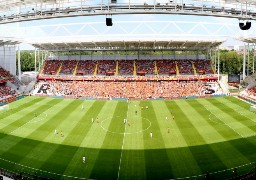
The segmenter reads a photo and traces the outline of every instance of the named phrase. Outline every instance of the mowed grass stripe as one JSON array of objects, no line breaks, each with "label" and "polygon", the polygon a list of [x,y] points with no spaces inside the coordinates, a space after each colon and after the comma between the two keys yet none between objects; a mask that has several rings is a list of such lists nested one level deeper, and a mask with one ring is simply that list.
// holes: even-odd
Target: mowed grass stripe
[{"label": "mowed grass stripe", "polygon": [[[169,160],[162,135],[161,132],[156,116],[155,111],[150,101],[142,101],[141,100],[140,105],[143,109],[141,112],[142,119],[143,123],[143,129],[147,128],[148,124],[146,120],[147,118],[151,123],[151,127],[143,133],[144,145],[145,171],[146,169],[146,179],[164,179],[173,178],[172,167]],[[155,151],[156,147],[160,147],[163,149],[158,149],[156,154]],[[149,136],[150,132],[152,132],[153,136],[151,139],[150,134]],[[148,106],[148,110],[144,107]]]},{"label": "mowed grass stripe", "polygon": [[[109,132],[105,131],[108,130],[111,123],[111,120],[114,113],[115,112],[118,101],[102,101],[105,105],[100,109],[99,113],[98,111],[91,114],[90,121],[91,123],[91,117],[93,117],[94,121],[91,125],[89,130],[86,135],[82,143],[83,148],[84,147],[92,147],[94,148],[89,148],[79,149],[80,157],[81,159],[81,155],[85,156],[86,158],[86,164],[81,163],[82,168],[85,168],[85,171],[80,171],[79,173],[76,169],[77,174],[83,174],[82,178],[83,177],[89,178],[92,172],[99,154],[101,148],[106,136]],[[79,163],[82,162],[80,158]],[[106,130],[102,129],[105,128]]]},{"label": "mowed grass stripe", "polygon": [[163,101],[152,101],[153,109],[154,107],[156,116],[162,135],[165,145],[166,148],[186,147],[187,145],[186,141],[183,138],[174,120],[173,121],[173,116],[171,112],[166,105],[167,104]]},{"label": "mowed grass stripe", "polygon": [[[0,121],[1,125],[3,122],[4,124],[10,122],[12,122],[16,120],[13,116],[16,114],[17,114],[21,111],[23,112],[25,110],[30,108],[35,105],[34,104],[45,101],[48,101],[48,99],[40,98],[36,98],[31,101],[27,102],[26,103],[22,105],[22,107],[19,106],[15,108],[12,108],[8,110],[3,113],[0,114]],[[19,100],[20,101],[24,102],[26,98]]]},{"label": "mowed grass stripe", "polygon": [[[77,149],[77,147],[71,146],[64,146],[59,145],[54,149],[53,149],[52,153],[47,154],[47,158],[45,162],[41,165],[40,169],[51,172],[54,169],[56,173],[58,173],[63,174],[66,168],[66,166],[71,160]],[[51,125],[49,128],[49,124],[45,124],[41,126],[36,130],[41,132],[41,137],[48,137],[46,136],[50,134],[48,133],[54,133],[54,129],[56,129],[62,122],[63,124],[63,118],[65,121],[65,118],[69,116],[71,111],[72,112],[76,110],[74,109],[80,108],[83,101],[79,100],[72,100],[67,106],[58,113],[56,115],[57,117],[52,116],[51,121]],[[60,138],[64,138],[65,134],[64,133],[64,137],[58,137]],[[32,132],[35,133],[37,132]]]},{"label": "mowed grass stripe", "polygon": [[183,113],[184,113],[190,122],[200,135],[204,135],[202,136],[201,136],[204,140],[203,142],[208,144],[216,142],[224,141],[227,140],[217,132],[215,128],[214,128],[204,119],[208,117],[202,116],[200,109],[197,109],[197,104],[193,103],[194,102],[198,101],[196,100],[191,99],[189,100],[177,101],[177,103],[182,110],[184,109]]},{"label": "mowed grass stripe", "polygon": [[[48,147],[43,156],[40,156],[40,161],[36,160],[32,162],[36,163],[38,163],[33,166],[35,166],[39,169],[41,169],[42,162],[46,162],[50,155],[51,155],[55,153],[59,154],[58,153],[57,151],[63,152],[60,149],[62,149],[60,146],[62,145],[55,145]],[[39,153],[40,155],[40,151],[45,148],[45,143],[41,143],[36,147],[28,154],[28,157],[32,157],[38,156]],[[74,156],[76,155],[72,153],[75,151],[75,146],[71,148],[70,148],[67,146],[66,146],[68,150],[66,153],[69,154],[67,153],[74,155]],[[25,157],[20,163],[23,164],[29,164],[30,158]],[[83,114],[84,110],[83,112],[80,108],[82,101],[80,100],[75,111],[79,111]],[[81,163],[81,159],[80,159],[82,156],[78,159],[76,159],[76,163]],[[63,138],[55,134],[55,138],[57,138],[61,139]],[[69,121],[70,116],[67,116],[67,119],[64,121]],[[76,152],[82,148],[76,147],[76,148]],[[72,163],[66,163],[68,164],[63,164],[65,167]],[[56,179],[56,177],[52,175],[51,176],[49,176],[55,179]],[[50,132],[51,135],[53,135],[53,132]],[[77,169],[77,167],[72,167],[75,169]],[[72,152],[71,153],[68,151],[72,150]],[[66,174],[64,173],[59,173],[62,174]],[[80,174],[82,173],[80,170]],[[68,103],[67,106],[69,105]],[[47,147],[48,143],[46,146]],[[72,160],[74,159],[73,157]],[[78,166],[81,167],[83,166]],[[71,173],[70,171],[69,174]],[[56,163],[58,163],[57,161]],[[70,103],[70,100],[69,101]],[[72,112],[72,109],[71,110]],[[58,148],[59,147],[59,150]]]},{"label": "mowed grass stripe", "polygon": [[[178,128],[179,128],[184,140],[185,140],[188,146],[193,146],[202,144],[206,143],[204,139],[194,127],[193,125],[188,118],[184,113],[183,111],[187,110],[182,108],[180,102],[179,105],[177,103],[180,101],[166,101],[166,104],[168,108],[171,112],[175,118],[174,122],[175,122]],[[183,99],[182,101],[184,101]]]},{"label": "mowed grass stripe", "polygon": [[[49,103],[47,102],[41,103],[42,110],[43,109],[46,107],[50,107],[43,112],[37,113],[37,117],[33,117],[32,119],[22,126],[14,131],[15,135],[19,136],[24,137],[30,136],[31,133],[35,131],[50,120],[53,115],[53,114],[57,113],[63,109],[70,101],[68,101],[64,99],[56,99],[55,103]],[[46,141],[48,140],[44,137],[39,136],[39,133],[38,136],[34,136],[33,140],[34,139],[37,140]],[[53,139],[50,139],[49,142],[52,143],[54,142]],[[49,134],[51,134],[50,132]]]},{"label": "mowed grass stripe", "polygon": [[[186,140],[190,150],[199,167],[200,168],[202,173],[206,173],[210,168],[214,171],[222,170],[227,168],[211,148],[205,141],[201,134],[200,134],[190,121],[190,120],[185,113],[184,115],[183,109],[184,111],[188,110],[181,107],[181,99],[180,101],[168,101],[166,102],[168,106],[172,111],[172,112],[175,117],[175,121],[178,127],[179,127],[184,139]],[[194,146],[198,144],[205,144],[205,146],[196,146]],[[190,168],[191,172],[194,174],[197,172],[192,172],[194,168]]]},{"label": "mowed grass stripe", "polygon": [[251,105],[251,104],[248,103],[243,101],[236,97],[231,96],[227,96],[220,99],[222,99],[228,100],[228,101],[234,104],[236,104],[240,107],[242,107],[247,110],[249,110],[249,109]]},{"label": "mowed grass stripe", "polygon": [[[34,150],[30,152],[27,156],[32,157],[36,156],[40,151],[41,146],[45,146],[43,144],[45,143],[42,143],[32,149]],[[64,139],[63,137],[60,137],[60,135],[56,135],[56,133],[54,136],[54,131],[52,132],[48,132],[48,136],[47,137],[51,136],[52,138],[56,138],[56,139],[58,138],[60,143],[61,142],[63,138]],[[46,156],[52,154],[55,150],[55,149],[51,147],[47,149],[47,154],[41,157],[41,160],[43,157],[45,161],[47,157],[48,159],[48,156]],[[25,158],[21,161],[19,162],[22,164],[28,164],[32,161],[29,161],[30,159],[26,157],[27,158]],[[73,111],[72,113],[68,114],[70,115],[65,117],[68,118],[64,121],[64,120],[61,122],[69,121],[71,120],[69,119],[68,119],[72,114],[73,113],[75,112]],[[54,105],[56,106],[52,106],[53,110],[58,108],[57,104]],[[38,168],[43,164],[40,162],[36,165],[37,167]],[[67,102],[72,102],[73,100],[69,101],[71,100],[66,100],[67,106],[69,103]],[[40,122],[36,128],[34,128],[34,130],[38,128],[39,126],[40,128]],[[42,140],[46,139],[47,140],[46,138],[42,137],[41,136]],[[81,100],[78,100],[79,103],[81,103]],[[66,103],[62,103],[62,107],[64,104]],[[80,108],[79,106],[76,108]],[[57,112],[56,109],[55,112]],[[72,123],[71,121],[70,123]],[[53,135],[54,137],[52,137]]]},{"label": "mowed grass stripe", "polygon": [[64,100],[62,103],[62,108],[57,108],[53,107],[53,115],[48,117],[47,120],[44,124],[42,124],[32,132],[31,133],[28,137],[29,138],[35,137],[33,138],[35,138],[44,140],[50,133],[54,133],[54,130],[58,128],[58,127],[62,122],[70,113],[71,112],[77,108],[81,103],[80,101],[72,100]]},{"label": "mowed grass stripe", "polygon": [[76,108],[74,107],[69,113],[64,116],[60,117],[60,121],[61,121],[56,128],[59,133],[58,135],[54,134],[54,131],[50,133],[49,134],[46,138],[47,139],[55,139],[57,138],[58,143],[75,146],[76,142],[75,144],[74,141],[65,140],[76,125],[77,124],[79,119],[85,114],[85,111],[81,109],[83,102],[83,100],[75,100],[77,104],[73,105],[77,107]]},{"label": "mowed grass stripe", "polygon": [[216,129],[217,133],[219,134],[228,141],[229,140],[233,139],[240,138],[240,135],[235,132],[227,126],[220,121],[216,116],[213,115],[211,111],[207,109],[205,105],[208,105],[206,101],[203,99],[196,99],[198,100],[194,100],[188,101],[191,103],[191,107],[192,107],[200,112],[201,116],[203,116],[205,121],[211,126]]},{"label": "mowed grass stripe", "polygon": [[[147,129],[143,129],[142,124],[143,121],[140,114],[139,107],[139,101],[129,101],[127,116],[127,120],[126,133],[127,133],[125,139],[124,149],[129,149],[127,150],[134,149],[144,149],[143,138],[143,132]],[[148,122],[148,127],[150,126],[150,122]],[[137,111],[137,114],[134,112]]]},{"label": "mowed grass stripe", "polygon": [[[117,179],[118,175],[118,171],[120,163],[120,157],[121,155],[123,142],[124,134],[107,133],[95,163],[90,176],[90,179]],[[115,111],[111,120],[109,127],[108,126],[109,131],[116,132],[116,131],[120,132],[124,132],[125,128],[123,119],[126,118],[127,114],[128,103],[125,101],[119,101],[116,106]]]},{"label": "mowed grass stripe", "polygon": [[[165,124],[163,125],[162,126],[162,130],[163,136],[165,139],[166,144],[170,143],[170,145],[168,144],[167,153],[171,164],[173,169],[173,174],[175,178],[182,177],[191,176],[191,169],[193,169],[193,175],[197,175],[202,173],[200,168],[198,167],[197,163],[189,149],[190,148],[179,148],[182,147],[186,147],[188,146],[185,139],[183,137],[177,125],[175,120],[173,120],[173,114],[170,112],[172,111],[170,106],[167,106],[167,103],[164,101],[152,101],[153,106],[156,110],[155,112],[157,117],[159,117],[158,122],[160,124]],[[171,132],[167,133],[165,127],[166,123],[170,127],[170,131]],[[173,147],[178,147],[174,149],[173,148]],[[166,117],[167,115],[167,119],[166,121]]]},{"label": "mowed grass stripe", "polygon": [[223,117],[221,120],[226,123],[242,136],[246,136],[248,135],[255,134],[256,132],[256,126],[255,122],[253,122],[248,118],[243,116],[228,106],[218,101],[218,98],[212,98],[210,99],[204,99],[207,101],[211,104],[211,109],[213,108],[217,109],[221,112],[221,116]]},{"label": "mowed grass stripe", "polygon": [[[76,124],[74,127],[73,126],[71,131],[66,134],[68,134],[63,142],[63,144],[71,144],[74,146],[80,146],[83,140],[86,136],[88,132],[92,125],[91,118],[89,117],[94,117],[98,115],[99,111],[100,112],[106,101],[94,101],[93,103],[89,105],[87,102],[86,106],[87,110],[80,114],[83,116],[77,117],[77,116],[72,120],[76,122]],[[70,126],[67,127],[71,128]]]},{"label": "mowed grass stripe", "polygon": [[111,124],[111,120],[115,111],[118,101],[102,101],[103,104],[104,102],[104,106],[97,110],[98,107],[95,107],[91,113],[88,117],[90,122],[92,117],[94,120],[93,124],[92,122],[90,128],[86,135],[86,136],[83,140],[82,144],[80,145],[83,147],[87,147],[91,148],[100,149],[101,148],[104,141],[105,137],[108,132],[110,124]]},{"label": "mowed grass stripe", "polygon": [[[146,177],[145,165],[144,152],[143,133],[144,133],[142,125],[143,120],[142,119],[140,115],[141,114],[139,110],[140,109],[139,105],[139,101],[129,101],[128,108],[127,118],[128,122],[126,126],[126,132],[132,134],[126,134],[125,138],[124,149],[122,155],[122,162],[120,167],[119,178],[120,179],[145,179]],[[137,114],[134,112],[137,111]]]},{"label": "mowed grass stripe", "polygon": [[[90,175],[95,163],[99,153],[101,147],[104,141],[105,137],[108,132],[104,130],[101,126],[104,126],[107,130],[111,122],[111,118],[115,111],[118,101],[96,101],[95,107],[92,108],[92,111],[89,111],[89,113],[87,117],[90,123],[88,131],[81,144],[81,148],[79,148],[75,155],[70,163],[69,167],[65,170],[65,174],[72,172],[75,176],[80,177],[89,178]],[[85,156],[86,158],[86,164],[82,163],[82,157]],[[93,117],[94,118],[94,122],[92,124],[91,118]],[[72,169],[73,165],[77,167]],[[106,123],[102,124],[100,124],[104,121]],[[89,147],[93,147],[94,148],[89,148]],[[82,148],[85,147],[87,148]]]},{"label": "mowed grass stripe", "polygon": [[22,113],[22,115],[13,114],[15,115],[13,115],[15,119],[15,121],[11,121],[11,123],[6,125],[5,127],[0,130],[3,132],[9,134],[18,129],[22,126],[24,125],[35,118],[34,115],[35,111],[38,114],[40,114],[47,110],[47,109],[51,108],[51,106],[58,102],[63,101],[60,99],[51,99],[53,100],[48,99],[44,101],[46,101],[48,105],[40,106],[33,106],[28,109],[27,108],[29,107],[26,107],[26,112],[23,108]]},{"label": "mowed grass stripe", "polygon": [[[246,117],[247,118],[251,121],[255,123],[256,125],[256,113],[251,111],[250,110],[250,106],[249,104],[242,101],[234,97],[229,97],[231,98],[226,99],[228,98],[218,98],[219,101],[226,105],[227,105],[242,116]],[[231,99],[235,99],[237,101],[232,101]]]},{"label": "mowed grass stripe", "polygon": [[[26,139],[19,139],[21,140],[20,142],[16,142],[16,144],[12,144],[12,146],[8,146],[8,149],[5,149],[3,156],[10,160],[11,161],[18,163],[21,162],[23,165],[25,162],[29,162],[28,163],[24,165],[31,166],[37,166],[33,161],[30,161],[26,160],[26,155],[33,151],[33,150],[43,142],[39,141],[31,141],[31,143],[29,143],[30,141],[30,139]],[[43,160],[47,160],[46,157],[50,154],[44,154],[40,156],[46,158]],[[52,99],[55,101],[61,102],[64,99]],[[47,150],[51,150],[51,149],[56,146],[52,146]],[[29,137],[34,138],[36,137],[30,134],[31,136]],[[8,136],[4,139],[9,140],[7,139],[11,136]],[[34,131],[35,132],[37,130],[32,129],[32,131]],[[38,162],[40,163],[39,167],[41,164],[42,162]],[[42,106],[46,107],[44,104]],[[50,132],[46,133],[49,134],[49,133]],[[36,132],[35,134],[37,134]],[[19,167],[18,165],[17,167]]]},{"label": "mowed grass stripe", "polygon": [[[9,147],[9,149],[4,152],[2,156],[7,157],[8,160],[18,163],[22,163],[23,165],[26,161],[27,162],[26,166],[34,166],[35,164],[36,163],[32,161],[28,161],[26,158],[26,155],[33,151],[33,150],[43,142],[39,141],[31,141],[33,140],[25,138],[18,142],[13,146]],[[47,163],[47,159],[46,158],[51,154],[49,153],[46,154],[41,154],[41,156],[45,158],[43,162],[40,162],[36,161],[41,164],[36,166],[40,167],[39,166],[43,163]],[[35,137],[31,134],[35,133],[35,129],[28,137],[29,138],[31,135],[31,138]],[[57,102],[59,102],[63,100],[64,99],[52,99],[55,100]],[[53,150],[52,148],[48,148],[48,150]],[[49,134],[49,132],[44,132],[46,135],[46,133]],[[58,146],[52,146],[56,148]],[[39,132],[38,130],[36,134]],[[42,151],[40,152],[42,153]],[[18,165],[17,167],[19,167]],[[64,164],[63,165],[64,167]]]},{"label": "mowed grass stripe", "polygon": [[[33,96],[28,96],[26,97],[25,97],[21,99],[20,99],[8,104],[10,110],[14,109],[18,109],[16,108],[20,109],[21,107],[21,110],[23,106],[27,104],[32,102],[32,104],[34,100],[39,99],[46,99],[44,98]],[[5,111],[4,111],[1,113],[0,114],[5,113],[7,112]]]},{"label": "mowed grass stripe", "polygon": [[[187,101],[191,106],[195,110],[199,111],[201,116],[204,117],[206,124],[207,122],[209,127],[210,126],[215,129],[215,131],[212,136],[212,142],[210,145],[213,150],[227,167],[230,168],[238,165],[239,163],[243,162],[243,164],[249,163],[248,159],[237,149],[231,144],[229,142],[230,139],[239,138],[237,134],[224,125],[217,124],[207,120],[209,112],[200,102],[203,100],[197,99],[195,100],[191,100]],[[218,144],[214,143],[215,141],[215,135],[218,134],[227,142],[222,144],[221,148]],[[232,158],[234,157],[239,157],[237,158]],[[224,128],[224,129],[221,128],[225,127]],[[232,136],[229,135],[232,134]]]},{"label": "mowed grass stripe", "polygon": [[[82,144],[84,139],[88,138],[87,134],[92,127],[94,123],[92,123],[91,118],[92,117],[97,117],[106,103],[106,101],[94,101],[89,107],[87,102],[86,104],[86,108],[88,108],[87,112],[82,117],[77,124],[69,134],[64,143],[67,141],[71,141],[73,140],[75,145],[78,147],[77,150],[72,159],[68,165],[64,173],[65,174],[72,174],[77,177],[89,178],[92,169],[94,164],[94,160],[97,158],[99,150],[95,149],[80,147]],[[86,164],[82,163],[82,157],[85,156],[86,158]],[[91,141],[97,141],[98,137],[96,137]],[[80,164],[79,166],[77,165]]]}]

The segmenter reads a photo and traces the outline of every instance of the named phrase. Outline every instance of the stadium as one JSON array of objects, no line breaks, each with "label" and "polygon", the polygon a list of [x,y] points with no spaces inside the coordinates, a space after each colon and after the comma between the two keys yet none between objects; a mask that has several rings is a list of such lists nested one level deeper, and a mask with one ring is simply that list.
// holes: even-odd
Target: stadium
[{"label": "stadium", "polygon": [[[0,179],[158,179],[256,179],[256,105],[255,42],[255,25],[256,9],[254,1],[168,1],[164,0],[139,2],[131,0],[92,1],[80,0],[11,0],[1,0],[0,15]],[[234,56],[234,50],[221,50],[221,46],[232,38],[244,44]],[[187,20],[178,20],[178,15],[184,18],[195,17],[204,18],[207,22]],[[154,21],[144,20],[133,21],[129,18],[147,17],[156,14]],[[239,20],[237,24],[229,22],[214,22],[218,18]],[[29,44],[34,50],[22,51],[23,44]],[[159,16],[163,18],[176,16],[177,20],[157,20]],[[89,22],[75,22],[81,17]],[[118,16],[125,16],[128,20],[118,20]],[[94,22],[97,17],[101,18],[101,22]]]}]

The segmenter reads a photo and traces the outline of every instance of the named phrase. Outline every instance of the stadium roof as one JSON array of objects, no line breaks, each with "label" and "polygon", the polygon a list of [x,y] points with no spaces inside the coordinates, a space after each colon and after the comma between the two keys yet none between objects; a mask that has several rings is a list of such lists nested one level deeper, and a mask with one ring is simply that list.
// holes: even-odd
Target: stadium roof
[{"label": "stadium roof", "polygon": [[204,16],[208,16],[232,18],[243,19],[256,20],[256,4],[255,0],[184,0],[180,1],[166,0],[162,0],[154,1],[150,0],[138,1],[134,0],[124,1],[82,0],[0,0],[0,24],[12,23],[17,22],[37,20],[57,18],[70,17],[85,16],[106,15],[129,14],[171,14]]},{"label": "stadium roof", "polygon": [[193,39],[158,39],[118,39],[104,40],[90,39],[86,38],[86,39],[81,38],[77,39],[72,39],[53,40],[55,39],[37,41],[35,42],[30,42],[34,47],[42,50],[55,51],[74,51],[89,50],[87,51],[96,50],[108,51],[123,50],[205,50],[217,47],[226,40],[220,39],[203,40]]},{"label": "stadium roof", "polygon": [[238,40],[248,43],[256,43],[256,36],[248,36],[246,37],[241,37],[237,38]]},{"label": "stadium roof", "polygon": [[12,38],[0,37],[0,46],[9,45],[13,45],[20,44],[22,41],[21,40],[16,38]]}]

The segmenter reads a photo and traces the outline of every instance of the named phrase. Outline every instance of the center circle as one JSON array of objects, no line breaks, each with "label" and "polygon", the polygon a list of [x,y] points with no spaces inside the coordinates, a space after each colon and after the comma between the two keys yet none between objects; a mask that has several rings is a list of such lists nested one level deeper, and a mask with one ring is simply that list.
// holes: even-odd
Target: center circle
[{"label": "center circle", "polygon": [[[148,130],[151,126],[151,121],[149,119],[145,118],[140,119],[132,120],[128,118],[126,123],[124,123],[124,119],[123,119],[118,116],[114,117],[109,117],[100,122],[100,125],[103,130],[109,133],[118,134],[131,134],[142,133],[144,131]],[[109,130],[109,128],[107,128],[105,123],[109,121],[109,120],[118,121],[116,120],[120,121],[115,123],[122,123],[123,126],[125,126],[125,129],[122,130],[125,132],[119,132],[115,130]],[[147,127],[143,128],[141,128],[137,125],[140,123],[142,123],[142,121],[147,121]]]}]

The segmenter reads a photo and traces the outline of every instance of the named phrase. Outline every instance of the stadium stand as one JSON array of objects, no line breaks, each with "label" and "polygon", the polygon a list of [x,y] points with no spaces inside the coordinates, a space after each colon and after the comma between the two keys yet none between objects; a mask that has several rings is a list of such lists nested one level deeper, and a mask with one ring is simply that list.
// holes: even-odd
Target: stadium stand
[{"label": "stadium stand", "polygon": [[[113,60],[83,61],[69,60],[46,60],[41,74],[46,75],[57,75],[59,70],[60,75],[73,75],[75,70],[76,71],[75,75],[114,75],[117,71],[119,75],[134,75],[134,71],[136,68],[136,75],[153,75],[157,74],[162,75],[177,75],[177,68],[178,68],[180,75],[195,75],[193,68],[193,63],[197,74],[205,75],[203,74],[210,74],[208,75],[214,74],[211,64],[210,60],[154,60],[156,61],[148,60],[121,60],[117,61]],[[96,68],[98,73],[94,74]],[[176,68],[176,62],[178,66]]]},{"label": "stadium stand", "polygon": [[17,92],[13,89],[10,87],[6,85],[9,84],[9,85],[15,82],[14,78],[10,73],[10,72],[6,70],[2,67],[0,65],[0,105],[3,105],[11,102],[15,100]]},{"label": "stadium stand", "polygon": [[156,63],[158,75],[176,75],[176,66],[175,61],[167,60],[160,60],[156,61]]},{"label": "stadium stand", "polygon": [[134,67],[134,61],[132,60],[120,60],[122,61],[118,61],[118,75],[133,75]]},{"label": "stadium stand", "polygon": [[212,82],[210,85],[209,82],[201,81],[184,81],[180,82],[176,81],[116,81],[111,81],[40,81],[35,89],[35,94],[47,95],[62,96],[85,97],[93,97],[110,99],[113,98],[122,98],[137,99],[160,98],[176,98],[192,96],[204,96],[208,94],[214,94],[219,93],[219,88],[217,83]]},{"label": "stadium stand", "polygon": [[186,75],[193,74],[192,65],[192,64],[190,60],[180,60],[182,61],[178,61],[179,73],[182,75]]},{"label": "stadium stand", "polygon": [[154,61],[150,60],[137,60],[136,63],[136,67],[137,73],[135,74],[140,75],[153,75],[155,74],[154,69]]},{"label": "stadium stand", "polygon": [[[177,98],[195,96],[203,96],[211,94],[221,94],[220,88],[217,82],[217,78],[211,70],[211,66],[210,61],[206,60],[197,61],[189,60],[166,60],[103,60],[91,61],[61,60],[47,60],[38,78],[38,82],[34,89],[33,94],[38,95],[69,96],[75,97],[102,98],[106,99],[117,98],[143,99],[154,98]],[[197,70],[199,74],[196,73]]]},{"label": "stadium stand", "polygon": [[15,91],[13,91],[10,87],[2,85],[1,83],[0,85],[0,98],[1,98],[11,95],[15,95]]},{"label": "stadium stand", "polygon": [[5,69],[0,66],[0,80],[1,82],[5,82],[9,81],[13,82],[14,80],[11,74],[9,74],[11,73],[5,70]]},{"label": "stadium stand", "polygon": [[59,73],[61,75],[72,75],[75,69],[77,62],[78,61],[72,60],[65,60],[67,61],[62,61],[62,65]]},{"label": "stadium stand", "polygon": [[214,74],[214,73],[211,66],[211,62],[208,60],[199,60],[197,61],[193,61],[197,72],[199,74]]},{"label": "stadium stand", "polygon": [[44,67],[42,72],[44,73],[42,74],[52,75],[56,75],[58,71],[58,70],[61,66],[61,63],[64,61],[56,60],[46,60],[44,66],[42,67]]},{"label": "stadium stand", "polygon": [[116,61],[112,60],[99,60],[98,63],[98,68],[97,75],[114,75],[116,70]]},{"label": "stadium stand", "polygon": [[256,99],[256,86],[254,87],[253,87],[247,90],[248,95],[251,96],[255,97]]},{"label": "stadium stand", "polygon": [[96,67],[96,62],[94,61],[78,61],[78,63],[77,67],[76,72],[75,74],[79,76],[88,75],[93,75],[94,73],[94,71]]}]

